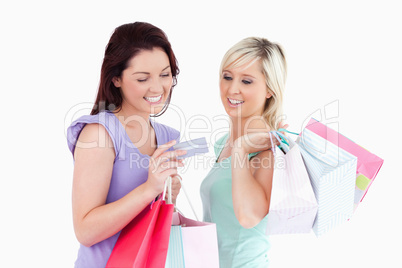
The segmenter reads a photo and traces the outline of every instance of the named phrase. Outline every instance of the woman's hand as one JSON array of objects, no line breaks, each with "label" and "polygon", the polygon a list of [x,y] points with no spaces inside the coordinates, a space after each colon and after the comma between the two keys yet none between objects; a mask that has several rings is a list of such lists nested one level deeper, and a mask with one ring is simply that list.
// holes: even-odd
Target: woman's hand
[{"label": "woman's hand", "polygon": [[[234,148],[233,146],[234,151],[241,152],[245,154],[254,153],[256,152],[268,150],[272,148],[272,145],[278,145],[281,143],[272,135],[270,136],[268,132],[254,132],[247,134],[240,137],[234,142]],[[281,128],[285,129],[288,128],[288,125],[281,122],[278,125],[278,129]],[[272,144],[271,142],[271,138],[272,136]],[[280,132],[284,134],[284,132]]]},{"label": "woman's hand", "polygon": [[[174,176],[177,172],[177,167],[184,167],[182,160],[177,159],[177,156],[185,155],[187,152],[183,150],[170,151],[166,151],[173,146],[176,142],[173,140],[159,147],[150,158],[149,168],[148,173],[147,188],[154,192],[155,196],[163,192],[166,179],[170,176]],[[177,190],[177,185],[173,186],[172,182],[172,198],[176,199],[180,186]],[[173,188],[175,189],[173,192]]]},{"label": "woman's hand", "polygon": [[181,184],[179,180],[178,176],[177,174],[172,176],[172,181],[171,194],[169,191],[169,187],[166,193],[166,196],[165,201],[167,201],[170,194],[172,195],[172,203],[175,204],[176,204],[177,197],[179,193],[181,188]]},{"label": "woman's hand", "polygon": [[[278,125],[278,129],[282,129],[280,128],[285,129],[286,129],[290,126],[288,124],[284,124],[283,120],[282,123],[281,121]],[[287,134],[283,131],[279,131],[283,134],[285,135]]]},{"label": "woman's hand", "polygon": [[264,151],[272,148],[272,143],[275,147],[275,145],[279,145],[279,141],[272,135],[272,142],[271,144],[271,139],[269,133],[265,132],[254,132],[256,133],[252,133],[244,135],[238,138],[234,143],[233,151],[232,154],[235,152],[240,152],[243,154],[256,153],[254,152]]}]

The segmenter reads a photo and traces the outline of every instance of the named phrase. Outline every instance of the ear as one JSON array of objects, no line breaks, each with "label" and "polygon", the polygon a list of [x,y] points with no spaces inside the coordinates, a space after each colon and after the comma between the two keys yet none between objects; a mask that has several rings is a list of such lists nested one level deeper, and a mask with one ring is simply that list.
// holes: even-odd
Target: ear
[{"label": "ear", "polygon": [[266,98],[268,99],[272,97],[272,94],[268,92],[267,91]]},{"label": "ear", "polygon": [[116,88],[120,88],[121,86],[121,79],[118,77],[113,77],[112,80],[113,83]]}]

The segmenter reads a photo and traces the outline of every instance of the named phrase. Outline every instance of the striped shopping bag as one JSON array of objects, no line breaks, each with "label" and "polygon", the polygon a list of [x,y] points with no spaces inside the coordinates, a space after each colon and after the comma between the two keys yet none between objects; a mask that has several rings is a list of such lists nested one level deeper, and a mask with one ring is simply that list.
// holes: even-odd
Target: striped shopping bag
[{"label": "striped shopping bag", "polygon": [[169,241],[169,246],[166,261],[165,268],[183,268],[185,267],[185,263],[183,250],[182,235],[182,229],[181,231],[182,226],[178,225],[172,225],[171,228],[170,236]]},{"label": "striped shopping bag", "polygon": [[357,158],[353,155],[321,137],[308,129],[304,129],[302,133],[298,138],[296,142],[299,146],[302,156],[310,178],[311,182],[318,204],[318,212],[313,227],[316,236],[320,236],[346,221],[352,216],[354,209],[354,200],[357,162]]},{"label": "striped shopping bag", "polygon": [[308,129],[341,148],[345,150],[353,155],[357,157],[356,187],[355,188],[355,210],[360,203],[361,203],[369,188],[373,182],[383,164],[384,160],[354,142],[336,131],[328,127],[324,124],[312,118],[311,118],[306,127]]},{"label": "striped shopping bag", "polygon": [[171,234],[169,242],[169,246],[165,268],[178,268],[182,267],[191,268],[202,268],[206,267],[211,268],[215,268],[219,267],[219,262],[218,243],[215,223],[205,222],[190,219],[185,217],[179,212],[174,212],[172,218]]},{"label": "striped shopping bag", "polygon": [[[181,189],[184,193],[196,219],[194,220],[184,217],[180,211],[176,208],[179,212],[174,212],[172,216],[172,222],[165,268],[179,268],[183,267],[190,268],[202,268],[206,267],[211,268],[219,268],[219,263],[218,242],[217,238],[216,225],[215,223],[205,222],[199,221],[192,204],[189,198],[180,175],[175,175],[179,180],[182,187]],[[167,192],[171,193],[171,189]]]},{"label": "striped shopping bag", "polygon": [[271,142],[274,135],[280,141],[279,135],[287,144],[281,143],[280,147],[276,147],[272,146],[275,160],[270,203],[269,212],[267,216],[267,223],[266,234],[270,235],[277,234],[286,234],[307,233],[311,232],[312,226],[317,213],[318,206],[311,183],[298,146],[293,140],[281,135],[281,133],[273,131],[271,137]]}]

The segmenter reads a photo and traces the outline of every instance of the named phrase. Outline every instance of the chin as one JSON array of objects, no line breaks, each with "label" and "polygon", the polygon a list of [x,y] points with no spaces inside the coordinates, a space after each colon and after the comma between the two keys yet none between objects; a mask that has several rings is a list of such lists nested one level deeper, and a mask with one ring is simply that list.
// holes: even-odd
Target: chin
[{"label": "chin", "polygon": [[155,107],[151,107],[150,112],[150,114],[156,114],[160,113],[165,105],[165,103],[163,103],[159,104],[159,105]]},{"label": "chin", "polygon": [[162,111],[162,107],[159,108],[159,107],[155,109],[152,109],[148,112],[152,115],[155,115],[160,113]]}]

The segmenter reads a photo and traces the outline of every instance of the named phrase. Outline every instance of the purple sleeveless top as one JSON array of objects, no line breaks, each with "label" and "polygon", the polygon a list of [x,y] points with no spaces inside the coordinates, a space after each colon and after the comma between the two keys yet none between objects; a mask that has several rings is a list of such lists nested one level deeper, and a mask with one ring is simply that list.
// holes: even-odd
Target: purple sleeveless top
[{"label": "purple sleeveless top", "polygon": [[[146,181],[148,176],[149,156],[141,154],[137,148],[132,143],[119,119],[112,113],[108,111],[103,111],[96,115],[86,115],[81,117],[73,122],[67,131],[67,138],[70,151],[74,154],[75,146],[81,131],[86,124],[95,123],[103,125],[110,136],[113,143],[116,156],[114,162],[113,169],[109,191],[107,196],[106,203],[110,203],[121,198]],[[77,259],[75,263],[75,268],[104,268],[120,232],[90,247],[80,246]],[[151,121],[151,124],[155,131],[157,143],[158,146],[166,143],[174,139],[178,142],[181,134],[176,130],[167,126]]]}]

